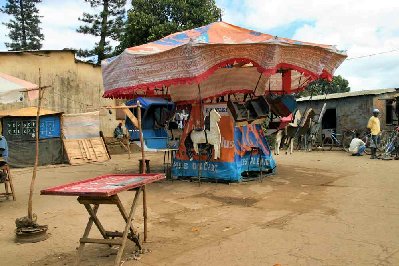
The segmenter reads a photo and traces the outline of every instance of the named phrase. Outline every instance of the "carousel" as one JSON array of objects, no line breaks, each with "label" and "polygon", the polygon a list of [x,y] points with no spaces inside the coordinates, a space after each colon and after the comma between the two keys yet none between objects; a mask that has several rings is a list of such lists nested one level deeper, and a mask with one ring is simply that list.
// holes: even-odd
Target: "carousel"
[{"label": "carousel", "polygon": [[178,148],[173,160],[172,175],[176,177],[194,177],[237,182],[249,177],[270,174],[276,172],[276,165],[264,133],[266,121],[276,117],[286,117],[296,111],[295,93],[305,89],[310,82],[320,78],[331,80],[335,70],[345,59],[347,55],[333,46],[297,41],[261,33],[222,22],[216,22],[199,28],[175,33],[157,41],[127,49],[118,56],[104,60],[102,64],[104,87],[104,97],[130,100],[139,98],[162,98],[173,102],[176,110],[189,114],[187,121],[185,121]]}]

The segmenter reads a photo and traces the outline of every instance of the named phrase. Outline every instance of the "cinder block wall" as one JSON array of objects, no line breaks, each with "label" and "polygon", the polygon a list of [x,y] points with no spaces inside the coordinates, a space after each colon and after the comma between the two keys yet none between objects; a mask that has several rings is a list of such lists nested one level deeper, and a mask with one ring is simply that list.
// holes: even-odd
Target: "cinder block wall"
[{"label": "cinder block wall", "polygon": [[381,123],[383,128],[385,125],[385,106],[384,102],[378,100],[379,96],[371,95],[363,95],[365,96],[350,97],[334,99],[313,101],[308,101],[298,102],[300,110],[304,110],[306,108],[312,108],[316,110],[316,113],[320,113],[322,107],[325,101],[327,103],[327,109],[336,109],[337,121],[336,120],[337,127],[336,129],[338,133],[342,133],[344,131],[348,129],[356,129],[361,130],[366,129],[368,120],[372,114],[372,109],[375,107],[380,109],[381,113]]}]

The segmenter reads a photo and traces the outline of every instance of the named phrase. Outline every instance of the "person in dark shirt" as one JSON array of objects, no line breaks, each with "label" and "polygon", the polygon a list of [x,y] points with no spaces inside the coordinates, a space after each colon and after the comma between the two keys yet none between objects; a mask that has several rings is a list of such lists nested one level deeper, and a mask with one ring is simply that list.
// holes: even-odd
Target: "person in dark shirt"
[{"label": "person in dark shirt", "polygon": [[122,127],[122,123],[119,123],[117,127],[115,128],[114,133],[114,137],[118,139],[122,139],[124,136],[124,135]]}]

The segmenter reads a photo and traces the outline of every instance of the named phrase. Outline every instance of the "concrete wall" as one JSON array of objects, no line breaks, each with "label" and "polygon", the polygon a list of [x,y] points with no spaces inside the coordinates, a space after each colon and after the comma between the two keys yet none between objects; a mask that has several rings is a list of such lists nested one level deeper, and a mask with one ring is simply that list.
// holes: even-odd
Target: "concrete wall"
[{"label": "concrete wall", "polygon": [[[0,52],[0,72],[8,74],[34,83],[39,85],[39,67],[41,72],[41,82],[42,86],[48,85],[52,87],[45,90],[43,107],[53,110],[68,113],[78,113],[99,110],[101,106],[114,104],[114,100],[111,100],[102,98],[103,91],[102,82],[101,68],[90,64],[76,61],[75,56],[73,51],[61,50],[63,51],[45,51],[16,53],[12,52]],[[107,110],[100,111],[101,128],[106,136],[113,136],[113,130],[117,123],[114,112],[110,115]],[[0,110],[7,109],[16,109],[29,106],[36,105],[36,101],[30,102],[26,98],[22,102],[4,105],[0,105]]]},{"label": "concrete wall", "polygon": [[337,119],[337,132],[340,133],[347,129],[365,129],[369,119],[372,114],[372,108],[378,108],[381,112],[380,119],[381,123],[381,127],[383,130],[386,126],[385,120],[386,116],[386,112],[385,101],[378,100],[384,96],[390,95],[388,93],[381,95],[368,95],[353,97],[349,97],[325,100],[311,101],[302,101],[297,103],[301,111],[308,107],[315,109],[316,113],[320,113],[322,107],[325,101],[327,103],[327,109],[336,109]]}]

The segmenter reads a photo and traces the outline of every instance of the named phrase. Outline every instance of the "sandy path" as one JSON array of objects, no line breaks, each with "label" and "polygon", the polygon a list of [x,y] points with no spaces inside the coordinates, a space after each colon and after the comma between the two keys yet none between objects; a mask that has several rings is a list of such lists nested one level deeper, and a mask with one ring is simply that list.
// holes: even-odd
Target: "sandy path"
[{"label": "sandy path", "polygon": [[[263,181],[228,185],[224,184],[204,183],[200,187],[195,183],[178,181],[173,182],[167,181],[149,186],[149,215],[151,219],[149,226],[150,242],[144,246],[152,252],[142,256],[139,261],[129,260],[134,247],[130,243],[124,265],[271,265],[278,264],[284,265],[394,265],[399,263],[399,161],[372,161],[365,157],[352,157],[340,152],[320,152],[306,153],[298,152],[291,156],[281,155],[277,158],[279,165],[278,174]],[[70,265],[74,261],[77,246],[87,220],[86,212],[74,197],[35,196],[34,209],[41,223],[49,225],[50,239],[39,243],[18,245],[13,242],[14,219],[25,214],[30,175],[29,169],[14,170],[17,202],[0,201],[0,247],[0,260],[2,265]],[[137,171],[137,162],[119,154],[106,164],[71,167],[42,168],[39,173],[37,191],[43,188],[111,172]],[[115,251],[105,246],[87,245],[84,265],[112,265]],[[120,229],[122,224],[116,210],[110,207],[98,211],[104,222],[113,229]],[[151,155],[153,172],[160,169],[161,155]],[[132,195],[128,192],[121,194],[124,204],[132,201]],[[137,217],[137,225],[142,231],[142,219]]]}]

